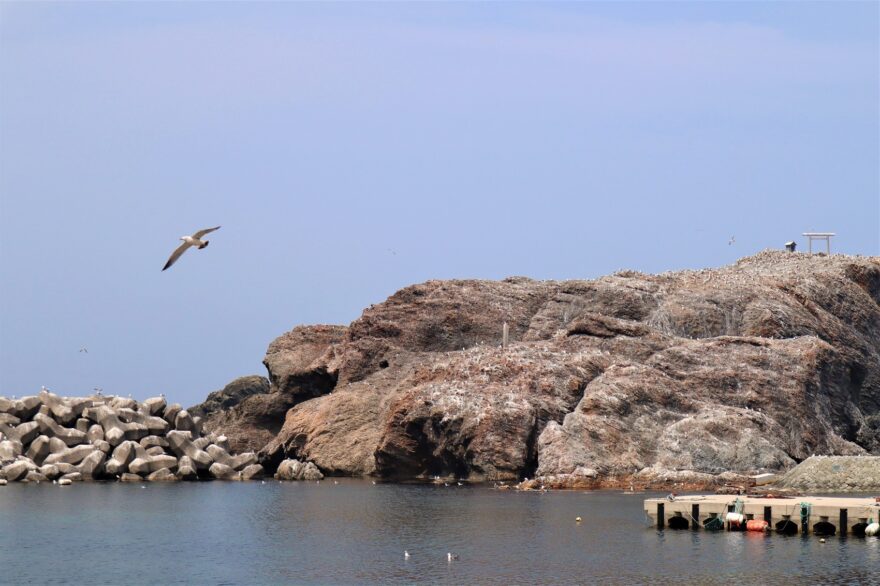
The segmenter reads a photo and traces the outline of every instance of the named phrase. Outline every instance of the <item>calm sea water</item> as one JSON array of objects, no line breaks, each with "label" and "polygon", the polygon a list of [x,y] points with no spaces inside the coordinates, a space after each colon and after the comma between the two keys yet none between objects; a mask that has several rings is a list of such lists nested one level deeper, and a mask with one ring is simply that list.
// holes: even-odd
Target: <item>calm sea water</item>
[{"label": "calm sea water", "polygon": [[[378,583],[527,584],[746,583],[753,584],[880,583],[880,540],[873,538],[830,538],[822,545],[816,537],[785,537],[773,535],[656,530],[648,527],[642,509],[643,495],[597,492],[516,493],[473,487],[378,484],[357,480],[323,481],[319,483],[241,483],[121,484],[31,485],[12,484],[0,488],[0,582],[20,584],[365,584]],[[447,551],[461,557],[448,563]],[[404,548],[412,553],[405,561]]]}]

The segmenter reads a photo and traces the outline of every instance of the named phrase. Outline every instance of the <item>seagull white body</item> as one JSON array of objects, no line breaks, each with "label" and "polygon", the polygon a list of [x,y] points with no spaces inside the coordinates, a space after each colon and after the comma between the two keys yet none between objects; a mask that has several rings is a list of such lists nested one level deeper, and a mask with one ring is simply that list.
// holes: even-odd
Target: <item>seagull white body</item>
[{"label": "seagull white body", "polygon": [[191,235],[179,237],[184,242],[178,248],[174,250],[162,270],[170,268],[180,257],[185,251],[194,246],[199,249],[205,248],[209,244],[209,240],[202,240],[203,237],[209,233],[219,229],[221,226],[210,228],[200,230]]}]

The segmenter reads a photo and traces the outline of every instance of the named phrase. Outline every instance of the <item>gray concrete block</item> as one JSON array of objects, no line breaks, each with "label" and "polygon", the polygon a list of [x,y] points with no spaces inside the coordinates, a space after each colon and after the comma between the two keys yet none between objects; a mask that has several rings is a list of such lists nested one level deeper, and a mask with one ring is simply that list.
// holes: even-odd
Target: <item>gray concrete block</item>
[{"label": "gray concrete block", "polygon": [[18,426],[21,422],[20,418],[17,417],[9,413],[0,412],[0,424],[12,427]]},{"label": "gray concrete block", "polygon": [[172,470],[176,470],[178,463],[177,459],[173,456],[161,455],[163,456],[150,456],[147,458],[135,458],[129,465],[129,470],[134,473],[142,475],[147,475],[162,468],[168,468]]},{"label": "gray concrete block", "polygon": [[217,445],[209,445],[205,450],[211,458],[215,461],[231,467],[233,467],[232,459],[228,453]]},{"label": "gray concrete block", "polygon": [[253,464],[246,467],[241,471],[240,476],[240,480],[251,480],[263,478],[264,474],[264,468],[259,464]]},{"label": "gray concrete block", "polygon": [[188,439],[185,434],[177,431],[169,431],[165,438],[168,442],[170,451],[179,457],[186,455],[192,460],[194,467],[198,470],[207,470],[213,462],[213,460],[208,453],[195,447],[192,441]]},{"label": "gray concrete block", "polygon": [[169,425],[165,420],[160,417],[153,417],[131,409],[121,408],[116,411],[118,417],[125,422],[132,424],[138,424],[143,426],[149,431],[148,435],[164,435],[169,429]]},{"label": "gray concrete block", "polygon": [[[105,470],[108,475],[117,475],[126,472],[131,461],[137,457],[136,448],[140,447],[136,442],[128,440],[121,443],[113,450],[111,458],[105,464]],[[148,455],[144,452],[143,456],[146,457]]]},{"label": "gray concrete block", "polygon": [[145,400],[142,405],[145,409],[147,414],[161,417],[163,414],[167,405],[166,401],[164,397],[153,397]]},{"label": "gray concrete block", "polygon": [[98,440],[105,440],[103,427],[99,424],[95,423],[90,426],[87,431],[87,441],[90,443],[94,442]]},{"label": "gray concrete block", "polygon": [[61,471],[57,465],[50,464],[48,465],[42,465],[38,470],[50,480],[56,479],[61,475]]},{"label": "gray concrete block", "polygon": [[120,482],[142,482],[143,478],[139,475],[132,473],[123,473],[120,478]]},{"label": "gray concrete block", "polygon": [[34,418],[34,422],[38,424],[40,431],[45,435],[52,437],[56,437],[61,440],[69,447],[85,443],[87,440],[86,433],[73,428],[64,427],[60,425],[50,417],[38,413]]},{"label": "gray concrete block", "polygon": [[13,440],[4,440],[0,442],[0,462],[13,462],[18,456],[22,455],[23,446],[20,442]]},{"label": "gray concrete block", "polygon": [[140,445],[146,449],[151,447],[158,446],[164,448],[168,448],[169,444],[165,438],[160,436],[154,435],[150,435],[140,440]]},{"label": "gray concrete block", "polygon": [[93,479],[101,476],[104,471],[104,465],[106,461],[106,454],[101,451],[95,451],[84,458],[77,468],[77,470],[84,478]]},{"label": "gray concrete block", "polygon": [[180,431],[192,431],[194,436],[198,437],[198,435],[195,431],[195,425],[192,417],[186,410],[182,410],[175,416],[174,429]]},{"label": "gray concrete block", "polygon": [[102,452],[106,455],[110,455],[112,448],[109,443],[103,440],[98,440],[89,444],[92,445]]},{"label": "gray concrete block", "polygon": [[63,475],[59,481],[60,484],[62,480],[68,480],[74,482],[78,482],[83,480],[83,476],[79,471],[74,471]]},{"label": "gray concrete block", "polygon": [[56,437],[49,437],[49,453],[58,453],[66,450],[68,446],[63,441]]},{"label": "gray concrete block", "polygon": [[63,425],[68,425],[73,424],[77,417],[70,405],[59,396],[46,390],[40,392],[39,397],[44,406],[48,408],[51,414],[52,418]]},{"label": "gray concrete block", "polygon": [[17,481],[24,478],[30,470],[26,462],[22,460],[18,460],[2,468],[5,477],[9,482]]},{"label": "gray concrete block", "polygon": [[215,478],[221,480],[231,480],[237,477],[238,473],[228,466],[218,462],[214,462],[210,467],[209,470],[210,475]]},{"label": "gray concrete block", "polygon": [[164,411],[163,417],[169,424],[173,426],[177,415],[182,409],[181,405],[177,403],[174,403],[167,406]]},{"label": "gray concrete block", "polygon": [[231,451],[227,436],[223,435],[219,435],[214,439],[213,443],[220,447],[227,452]]},{"label": "gray concrete block", "polygon": [[167,468],[162,468],[158,470],[149,474],[146,478],[147,481],[156,482],[174,482],[178,481],[178,477]]},{"label": "gray concrete block", "polygon": [[153,446],[151,447],[146,449],[147,454],[151,456],[162,455],[166,454],[165,453],[165,449],[160,446]]},{"label": "gray concrete block", "polygon": [[64,463],[76,465],[83,461],[86,457],[95,452],[100,453],[94,446],[87,444],[82,444],[77,446],[66,448],[63,452],[49,454],[44,460],[44,464],[51,464]]},{"label": "gray concrete block", "polygon": [[30,446],[27,450],[26,455],[38,465],[42,464],[45,459],[50,453],[50,438],[45,435],[40,435],[31,442]]},{"label": "gray concrete block", "polygon": [[30,470],[26,475],[21,481],[26,482],[32,482],[36,483],[49,481],[49,479],[38,470]]}]

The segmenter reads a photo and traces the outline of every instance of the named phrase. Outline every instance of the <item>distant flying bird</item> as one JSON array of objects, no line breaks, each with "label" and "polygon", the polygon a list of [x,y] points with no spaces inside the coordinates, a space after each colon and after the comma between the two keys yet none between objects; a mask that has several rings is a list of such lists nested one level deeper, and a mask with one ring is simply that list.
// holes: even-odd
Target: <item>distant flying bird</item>
[{"label": "distant flying bird", "polygon": [[88,353],[88,352],[87,348],[83,347],[82,346],[79,350],[80,353]]},{"label": "distant flying bird", "polygon": [[735,236],[731,236],[728,242],[728,245],[731,245],[735,243]]},{"label": "distant flying bird", "polygon": [[179,239],[184,242],[178,248],[174,250],[163,269],[163,271],[172,266],[189,247],[195,246],[199,249],[205,248],[209,243],[209,241],[200,239],[209,233],[219,229],[221,226],[200,230],[189,236],[184,236]]}]

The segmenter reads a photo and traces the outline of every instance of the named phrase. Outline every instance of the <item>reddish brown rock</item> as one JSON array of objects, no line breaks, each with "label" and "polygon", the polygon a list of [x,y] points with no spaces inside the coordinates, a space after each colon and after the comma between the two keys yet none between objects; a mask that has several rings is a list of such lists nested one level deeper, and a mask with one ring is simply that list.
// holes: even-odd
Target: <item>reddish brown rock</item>
[{"label": "reddish brown rock", "polygon": [[[407,288],[369,309],[347,328],[299,327],[272,343],[265,359],[273,389],[265,397],[285,393],[293,402],[280,432],[260,453],[269,470],[286,456],[311,461],[330,474],[379,474],[395,477],[452,475],[474,479],[506,479],[538,473],[578,484],[614,483],[627,477],[651,482],[677,477],[696,485],[725,471],[783,470],[812,454],[880,453],[880,261],[877,257],[817,256],[767,251],[720,269],[648,275],[628,271],[590,281],[540,282],[517,278],[501,281],[433,281]],[[509,322],[511,347],[500,350],[502,322]]]}]

